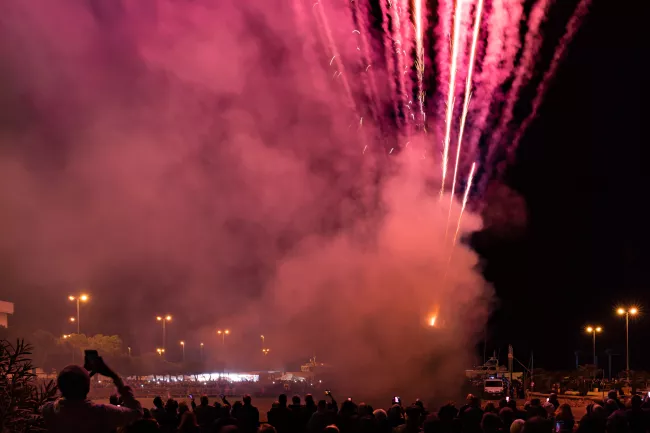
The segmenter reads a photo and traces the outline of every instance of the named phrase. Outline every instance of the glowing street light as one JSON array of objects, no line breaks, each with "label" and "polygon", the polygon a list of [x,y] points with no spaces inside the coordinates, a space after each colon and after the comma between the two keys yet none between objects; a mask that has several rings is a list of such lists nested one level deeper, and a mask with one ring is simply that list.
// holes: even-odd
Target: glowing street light
[{"label": "glowing street light", "polygon": [[[81,294],[77,296],[70,295],[68,298],[71,301],[76,301],[77,315],[76,319],[77,327],[77,334],[80,334],[80,302],[87,302],[89,298],[87,294]],[[70,318],[70,322],[74,322],[74,318]]]},{"label": "glowing street light", "polygon": [[185,362],[185,343],[184,341],[180,341],[180,344],[182,348],[182,361]]},{"label": "glowing street light", "polygon": [[265,349],[262,349],[262,351],[264,355],[268,355],[268,354],[270,351],[271,350],[267,348],[263,348]]},{"label": "glowing street light", "polygon": [[73,323],[76,321],[75,317],[70,317],[69,320],[72,324]]},{"label": "glowing street light", "polygon": [[230,330],[226,329],[224,330],[217,330],[217,334],[221,336],[222,338],[222,345],[225,345],[225,337],[230,334]]},{"label": "glowing street light", "polygon": [[639,310],[638,307],[633,306],[628,309],[621,307],[617,308],[617,314],[620,316],[625,316],[626,324],[626,368],[628,380],[629,380],[629,373],[630,369],[629,362],[629,317],[630,315],[634,316],[638,314]]},{"label": "glowing street light", "polygon": [[602,332],[602,327],[598,326],[587,326],[586,328],[586,332],[592,334],[593,338],[593,363],[595,367],[597,365],[596,350],[596,334]]},{"label": "glowing street light", "polygon": [[171,315],[167,315],[165,316],[157,316],[156,319],[157,321],[162,322],[162,332],[163,330],[162,337],[162,353],[164,353],[164,350],[166,346],[166,322],[168,322],[172,320],[172,316]]},{"label": "glowing street light", "polygon": [[163,348],[157,348],[156,350],[158,354],[158,355],[162,357],[165,352],[165,349]]},{"label": "glowing street light", "polygon": [[202,341],[200,344],[200,357],[202,361],[203,359],[204,344]]}]

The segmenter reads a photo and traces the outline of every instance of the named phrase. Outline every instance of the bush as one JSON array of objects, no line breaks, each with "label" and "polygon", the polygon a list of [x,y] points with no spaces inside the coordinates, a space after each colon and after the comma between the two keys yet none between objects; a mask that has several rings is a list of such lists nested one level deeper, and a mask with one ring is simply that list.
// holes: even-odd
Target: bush
[{"label": "bush", "polygon": [[13,345],[7,340],[2,339],[0,343],[0,433],[16,433],[45,431],[40,413],[40,407],[47,402],[53,400],[56,394],[56,388],[53,381],[39,383],[31,359],[31,346],[27,344],[23,340],[19,340]]}]

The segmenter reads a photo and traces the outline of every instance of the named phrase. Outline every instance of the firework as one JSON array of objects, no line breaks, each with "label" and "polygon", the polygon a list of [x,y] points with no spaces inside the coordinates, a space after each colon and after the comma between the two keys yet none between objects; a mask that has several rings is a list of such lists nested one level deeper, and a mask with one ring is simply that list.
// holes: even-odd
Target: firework
[{"label": "firework", "polygon": [[471,190],[472,183],[475,172],[476,167],[476,163],[474,162],[471,167],[467,182],[460,212],[453,242],[453,246],[456,244],[462,220],[462,217],[465,210],[470,190]]},{"label": "firework", "polygon": [[450,135],[452,124],[456,77],[459,51],[459,43],[461,16],[463,0],[457,0],[456,7],[454,13],[454,23],[452,39],[450,73],[447,101],[446,127],[443,147],[442,170],[442,183],[440,193],[441,199],[444,192],[445,182],[447,173],[450,139]]},{"label": "firework", "polygon": [[524,133],[530,125],[530,124],[535,117],[548,88],[556,73],[560,63],[567,51],[570,42],[573,38],[579,27],[582,20],[587,13],[592,1],[593,0],[581,0],[568,23],[566,29],[565,33],[560,40],[548,70],[545,73],[537,88],[532,104],[531,111],[521,124],[515,135],[511,145],[507,149],[508,157],[512,158]]},{"label": "firework", "polygon": [[[458,168],[462,145],[462,142],[468,110],[471,98],[472,80],[473,72],[481,21],[483,10],[483,6],[484,0],[478,0],[471,48],[467,74],[463,109],[461,117],[459,130],[456,156],[454,170],[450,200],[453,202],[457,178]],[[451,212],[451,204],[450,202],[449,216]]]}]

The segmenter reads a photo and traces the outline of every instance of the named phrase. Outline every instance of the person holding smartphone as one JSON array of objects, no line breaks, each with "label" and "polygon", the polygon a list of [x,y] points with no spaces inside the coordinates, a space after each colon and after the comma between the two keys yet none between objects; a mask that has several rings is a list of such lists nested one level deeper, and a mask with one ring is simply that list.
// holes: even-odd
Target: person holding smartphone
[{"label": "person holding smartphone", "polygon": [[[135,399],[131,388],[125,385],[120,376],[107,366],[100,356],[86,359],[85,368],[77,365],[69,365],[60,372],[57,379],[57,385],[62,397],[43,406],[42,412],[48,432],[59,433],[69,432],[92,433],[110,433],[121,427],[128,425],[142,417],[143,411],[141,404]],[[122,400],[122,406],[95,404],[87,398],[90,388],[90,377],[95,374],[99,374],[108,378],[112,379]]]}]

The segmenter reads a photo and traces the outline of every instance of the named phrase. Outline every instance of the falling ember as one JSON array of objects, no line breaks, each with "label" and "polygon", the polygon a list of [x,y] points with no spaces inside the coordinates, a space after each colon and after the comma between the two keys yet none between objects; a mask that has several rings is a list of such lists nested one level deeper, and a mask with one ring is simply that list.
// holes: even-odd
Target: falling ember
[{"label": "falling ember", "polygon": [[[472,82],[473,71],[477,48],[478,37],[480,32],[480,28],[483,10],[483,6],[484,0],[478,0],[476,12],[476,17],[474,23],[473,35],[467,74],[463,109],[460,122],[456,155],[451,194],[450,201],[453,202],[457,178],[458,168],[462,146],[462,142],[468,110],[471,98]],[[452,203],[450,203],[448,219],[448,226],[451,213],[451,207]]]},{"label": "falling ember", "polygon": [[474,175],[475,173],[476,163],[475,161],[472,165],[468,179],[463,199],[460,213],[455,234],[453,241],[453,245],[455,245],[457,241],[458,236],[460,229],[462,217],[466,206]]},{"label": "falling ember", "polygon": [[445,183],[447,172],[449,152],[450,136],[452,122],[457,68],[459,49],[459,40],[462,8],[463,0],[457,0],[456,9],[454,15],[454,20],[452,44],[452,50],[449,85],[447,101],[446,125],[443,152],[442,171],[442,181],[440,193],[441,199],[444,192]]}]

